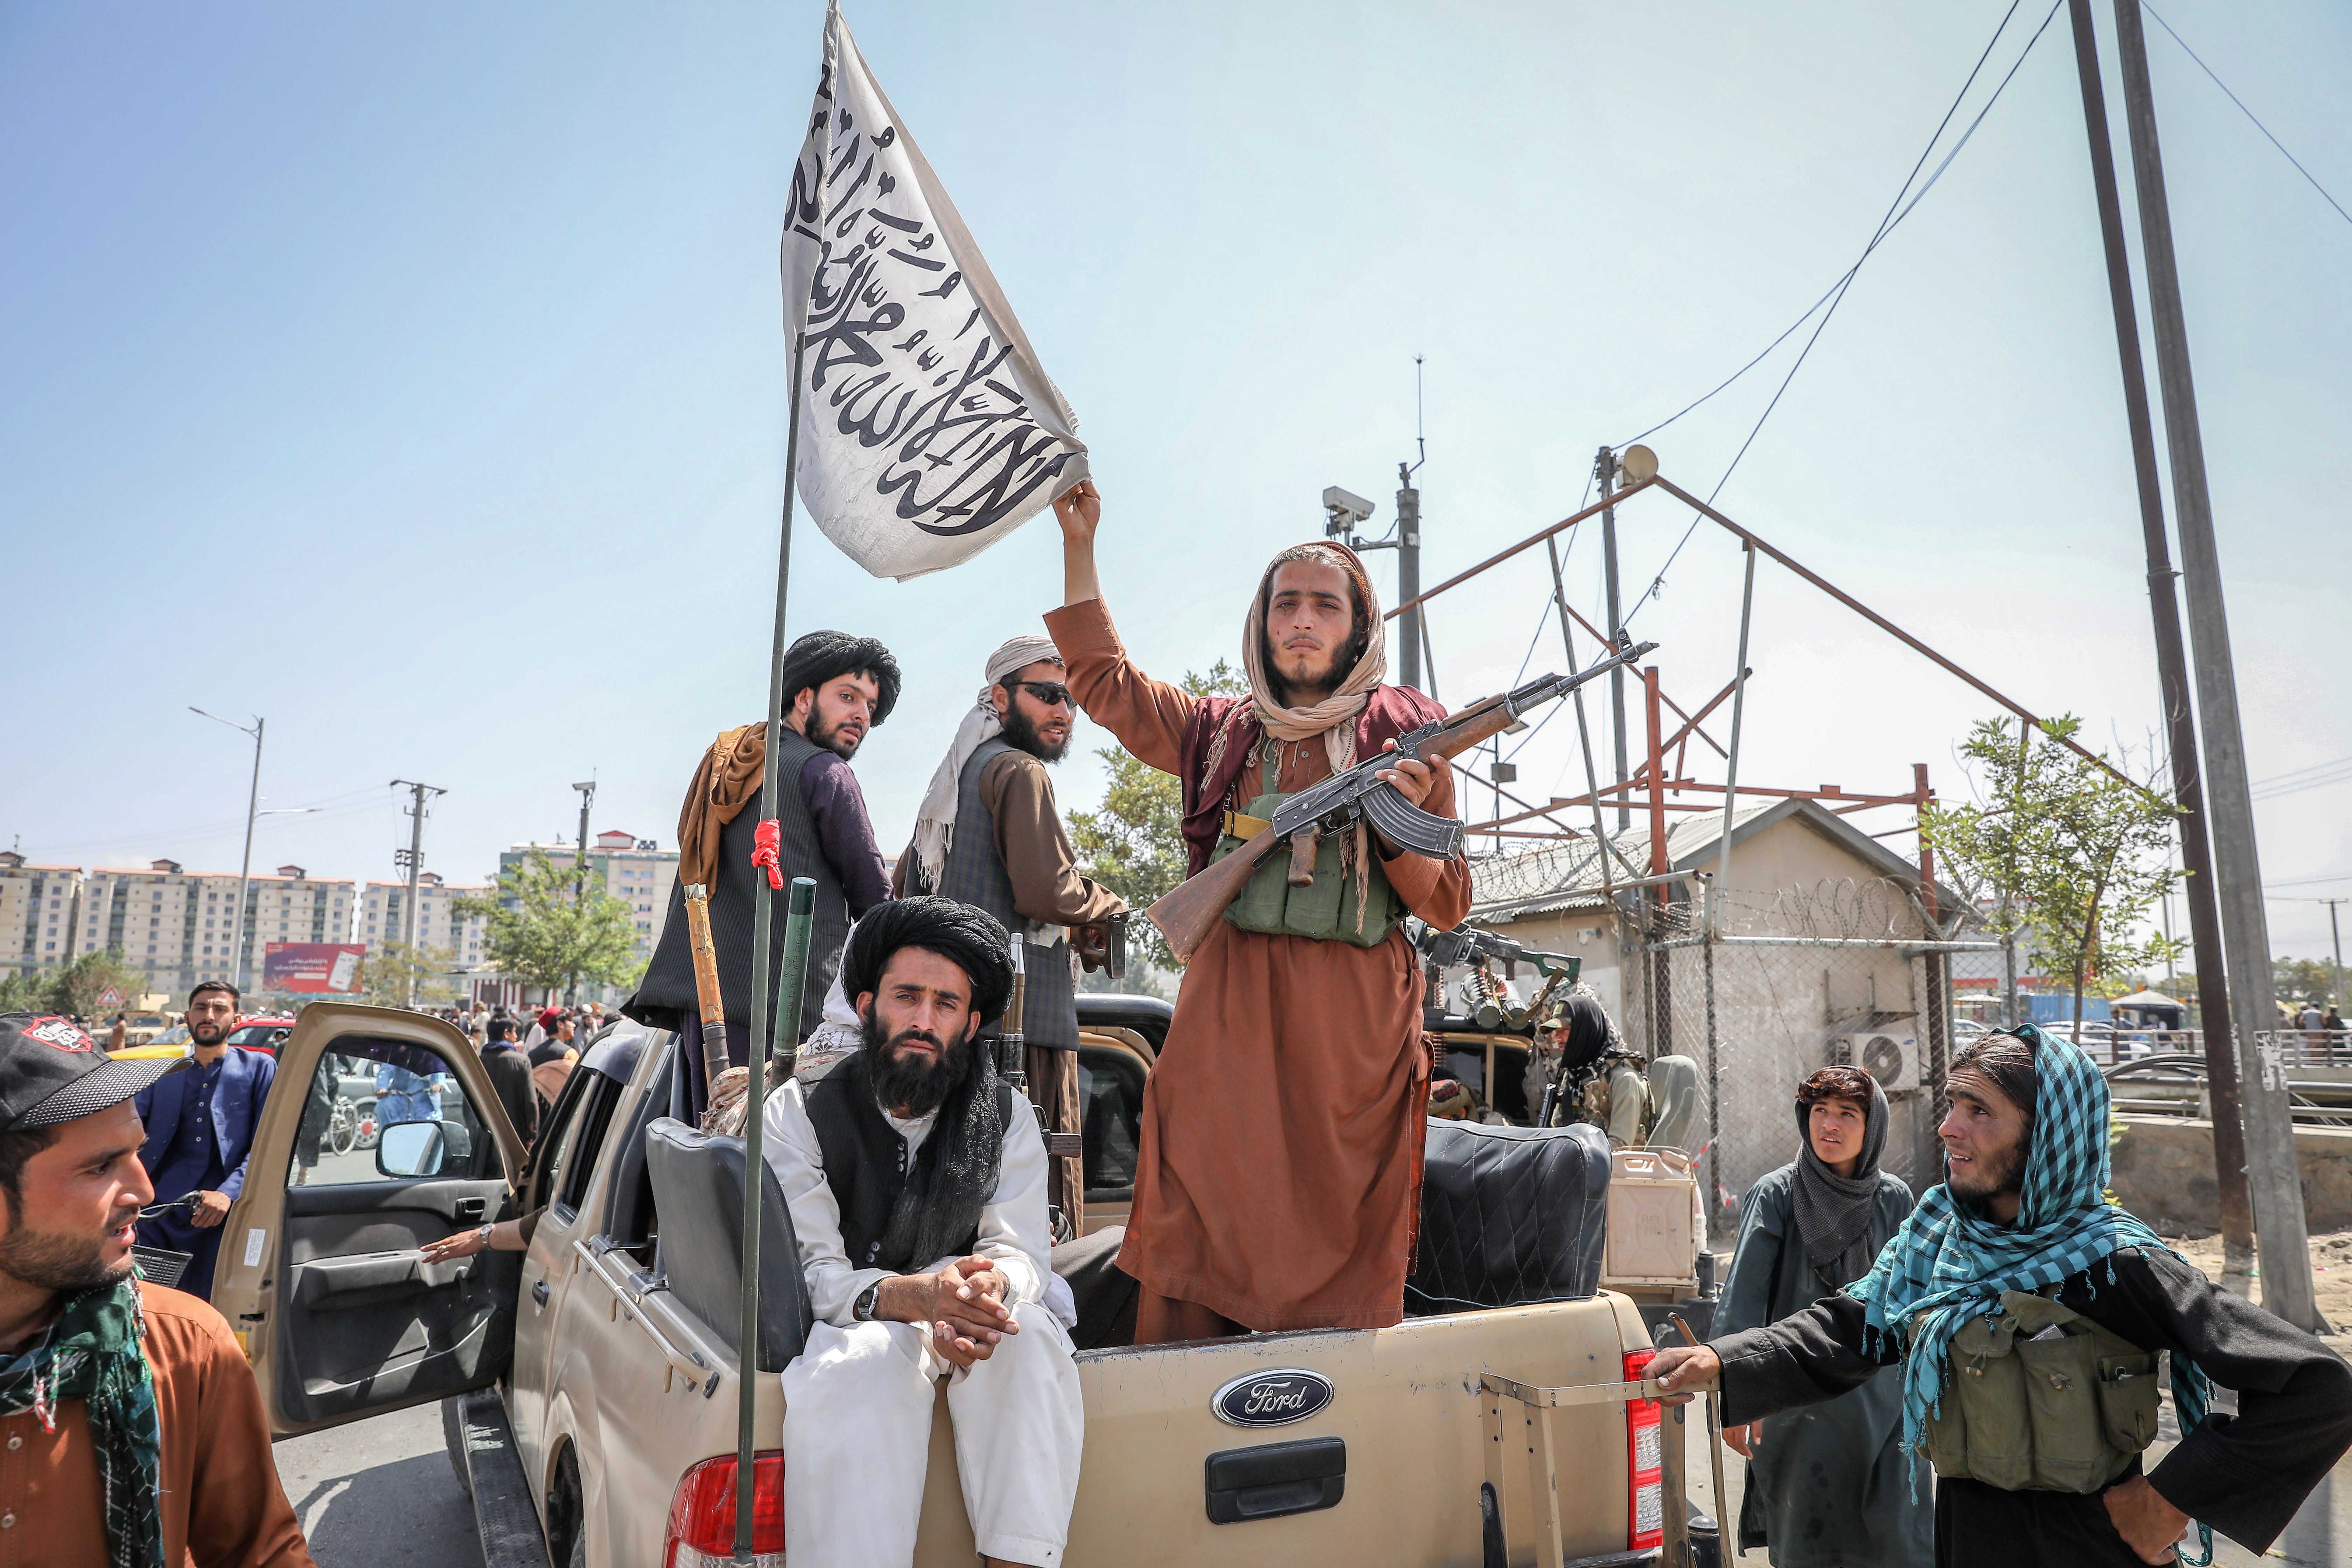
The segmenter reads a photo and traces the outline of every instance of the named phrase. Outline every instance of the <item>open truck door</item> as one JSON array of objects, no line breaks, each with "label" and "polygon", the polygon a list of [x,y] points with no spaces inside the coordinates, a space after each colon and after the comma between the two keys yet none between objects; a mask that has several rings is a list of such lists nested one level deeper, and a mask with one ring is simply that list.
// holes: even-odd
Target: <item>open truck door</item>
[{"label": "open truck door", "polygon": [[213,1299],[247,1352],[276,1436],[300,1434],[485,1386],[505,1373],[510,1357],[521,1253],[491,1251],[447,1263],[427,1263],[419,1250],[429,1242],[510,1215],[510,1185],[527,1154],[470,1043],[449,1024],[415,1012],[324,1002],[306,1007],[278,1055],[277,1076],[257,1123],[242,1194],[226,1216]]}]

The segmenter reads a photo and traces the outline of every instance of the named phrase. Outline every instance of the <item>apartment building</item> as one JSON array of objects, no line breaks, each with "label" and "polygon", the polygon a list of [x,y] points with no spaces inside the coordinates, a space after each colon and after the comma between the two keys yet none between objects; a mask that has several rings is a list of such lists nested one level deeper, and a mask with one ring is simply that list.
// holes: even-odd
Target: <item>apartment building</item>
[{"label": "apartment building", "polygon": [[83,874],[80,868],[32,864],[19,852],[0,852],[0,975],[57,968],[71,961]]},{"label": "apartment building", "polygon": [[[453,955],[453,967],[460,972],[479,970],[487,964],[486,920],[482,915],[462,916],[454,908],[458,900],[481,897],[492,890],[485,884],[447,884],[438,873],[420,872],[415,942],[423,951],[448,950]],[[377,952],[387,942],[407,941],[406,882],[370,882],[362,895],[356,934],[349,939]]]},{"label": "apartment building", "polygon": [[257,987],[266,943],[347,942],[355,906],[354,883],[311,878],[301,866],[288,865],[250,877],[241,923],[237,911],[238,873],[188,873],[179,862],[158,858],[143,868],[103,868],[84,872],[70,953],[115,950],[128,965],[144,971],[150,991],[183,994],[201,977],[236,977],[240,966],[238,927],[242,924],[243,968],[249,989]]},{"label": "apartment building", "polygon": [[[594,835],[588,861],[591,881],[625,904],[635,933],[635,959],[640,963],[649,960],[658,940],[677,875],[677,853],[660,849],[657,840],[638,838],[626,831],[614,829]],[[572,844],[523,843],[500,853],[500,873],[523,862],[534,849],[545,854],[561,868],[576,862],[577,851]]]}]

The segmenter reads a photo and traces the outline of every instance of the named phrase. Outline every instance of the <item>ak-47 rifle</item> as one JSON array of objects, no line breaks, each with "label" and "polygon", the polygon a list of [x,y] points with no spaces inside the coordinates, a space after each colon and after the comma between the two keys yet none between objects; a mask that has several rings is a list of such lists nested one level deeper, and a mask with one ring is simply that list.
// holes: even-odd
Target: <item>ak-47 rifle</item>
[{"label": "ak-47 rifle", "polygon": [[1465,925],[1448,931],[1414,921],[1409,928],[1415,946],[1429,962],[1443,968],[1474,964],[1488,960],[1529,963],[1546,977],[1562,973],[1573,981],[1580,971],[1580,958],[1527,948],[1524,944],[1495,933]]},{"label": "ak-47 rifle", "polygon": [[1621,631],[1616,652],[1574,676],[1549,675],[1506,693],[1487,698],[1399,737],[1395,746],[1285,800],[1269,825],[1228,855],[1181,883],[1145,910],[1179,963],[1188,962],[1268,854],[1286,839],[1291,850],[1290,886],[1310,886],[1319,836],[1346,830],[1367,819],[1389,845],[1433,858],[1449,860],[1460,850],[1463,824],[1423,811],[1377,775],[1404,759],[1440,763],[1501,733],[1522,727],[1521,713],[1563,697],[1601,674],[1633,662],[1656,647],[1655,642],[1635,645]]}]

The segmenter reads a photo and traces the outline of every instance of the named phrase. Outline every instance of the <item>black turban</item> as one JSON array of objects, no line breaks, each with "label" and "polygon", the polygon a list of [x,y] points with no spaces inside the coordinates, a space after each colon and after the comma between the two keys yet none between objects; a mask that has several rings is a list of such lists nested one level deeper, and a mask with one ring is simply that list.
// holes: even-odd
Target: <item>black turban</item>
[{"label": "black turban", "polygon": [[1598,1060],[1613,1042],[1613,1029],[1597,996],[1580,985],[1570,994],[1561,1010],[1561,1022],[1564,1026],[1563,1066],[1570,1070],[1586,1067]]},{"label": "black turban", "polygon": [[877,991],[890,957],[901,948],[912,946],[939,953],[964,970],[971,984],[971,1006],[983,1026],[999,1019],[1010,1002],[1013,979],[1007,929],[984,910],[945,898],[926,896],[882,902],[859,918],[845,949],[839,973],[845,994],[853,1003],[864,994]]},{"label": "black turban", "polygon": [[800,690],[819,687],[844,675],[870,674],[879,690],[872,710],[871,724],[877,728],[887,719],[901,691],[901,675],[895,658],[881,641],[835,630],[819,630],[803,635],[787,647],[781,664],[783,705],[789,713]]}]

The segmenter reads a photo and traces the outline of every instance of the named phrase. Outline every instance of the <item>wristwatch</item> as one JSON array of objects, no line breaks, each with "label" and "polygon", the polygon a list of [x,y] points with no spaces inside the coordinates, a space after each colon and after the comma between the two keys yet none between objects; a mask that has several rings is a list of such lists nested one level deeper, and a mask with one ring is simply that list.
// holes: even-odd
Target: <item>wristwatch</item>
[{"label": "wristwatch", "polygon": [[852,1313],[854,1321],[872,1321],[877,1302],[880,1280],[867,1286],[856,1299],[853,1304]]},{"label": "wristwatch", "polygon": [[478,1227],[476,1233],[484,1250],[490,1249],[495,1224],[487,1223]]}]

